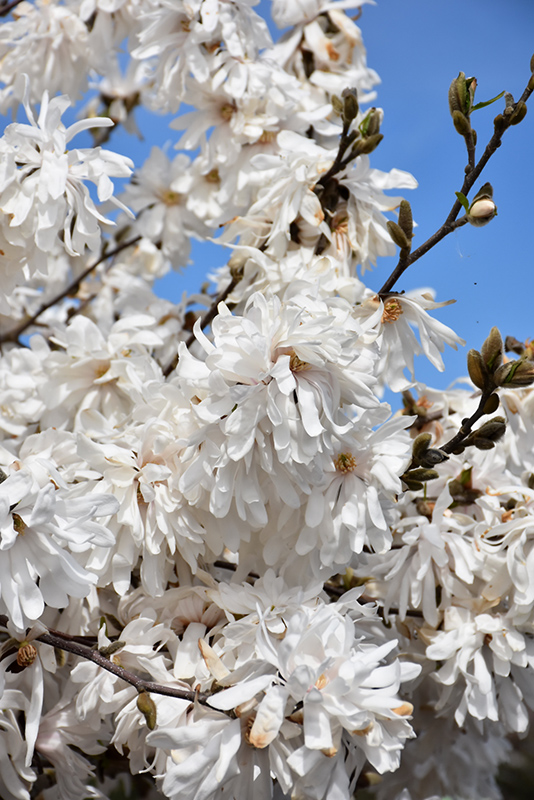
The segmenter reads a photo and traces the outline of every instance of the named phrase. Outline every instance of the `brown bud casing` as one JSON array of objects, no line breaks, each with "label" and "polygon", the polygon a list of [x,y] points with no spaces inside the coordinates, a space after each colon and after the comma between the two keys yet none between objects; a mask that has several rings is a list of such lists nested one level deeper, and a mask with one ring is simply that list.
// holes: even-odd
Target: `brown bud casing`
[{"label": "brown bud casing", "polygon": [[498,328],[495,325],[491,330],[489,335],[482,345],[480,353],[488,372],[491,374],[502,364],[503,352],[503,344],[502,337]]}]

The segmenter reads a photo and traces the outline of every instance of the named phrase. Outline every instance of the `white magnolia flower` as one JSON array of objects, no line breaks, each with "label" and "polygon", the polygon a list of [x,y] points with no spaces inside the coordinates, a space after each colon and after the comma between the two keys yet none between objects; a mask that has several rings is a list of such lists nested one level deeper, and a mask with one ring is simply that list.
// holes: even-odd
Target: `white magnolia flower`
[{"label": "white magnolia flower", "polygon": [[13,123],[7,126],[2,141],[4,164],[0,176],[0,208],[4,215],[0,235],[7,243],[7,247],[19,248],[21,262],[27,264],[31,273],[42,267],[46,273],[46,254],[54,254],[64,249],[69,255],[82,255],[86,248],[97,252],[101,243],[101,223],[114,224],[98,211],[87,187],[87,182],[95,184],[100,202],[111,200],[126,210],[113,196],[113,184],[110,177],[125,177],[130,175],[132,163],[130,159],[99,148],[67,150],[67,145],[76,134],[91,127],[108,126],[112,124],[111,120],[101,118],[78,121],[66,129],[60,118],[71,103],[66,95],[50,99],[46,90],[41,102],[39,117],[35,119],[26,94],[24,105],[30,124]]},{"label": "white magnolia flower", "polygon": [[18,630],[22,629],[40,618],[46,605],[56,608],[67,607],[70,597],[86,597],[98,577],[82,567],[68,549],[78,551],[89,548],[94,544],[109,546],[113,543],[113,537],[107,529],[94,521],[92,517],[108,515],[118,510],[115,501],[103,495],[93,495],[69,497],[68,493],[60,489],[50,480],[42,488],[28,470],[12,471],[0,485],[0,604]]}]

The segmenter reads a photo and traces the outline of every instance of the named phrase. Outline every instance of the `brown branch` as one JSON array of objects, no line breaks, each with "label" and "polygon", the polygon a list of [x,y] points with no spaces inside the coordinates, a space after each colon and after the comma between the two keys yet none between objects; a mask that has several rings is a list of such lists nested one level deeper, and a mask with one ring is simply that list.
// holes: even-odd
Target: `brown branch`
[{"label": "brown branch", "polygon": [[207,693],[175,688],[143,679],[113,662],[96,649],[77,641],[78,637],[73,637],[62,632],[50,629],[48,633],[38,636],[36,640],[48,645],[74,654],[92,662],[109,672],[115,675],[131,685],[139,692],[143,691],[199,703],[203,705],[208,705],[208,701],[211,695]]},{"label": "brown branch", "polygon": [[[201,328],[204,329],[211,323],[217,314],[218,303],[225,301],[238,283],[240,278],[232,278],[228,286],[218,295],[214,299],[209,309],[203,317],[201,321]],[[163,372],[164,376],[167,377],[173,372],[177,365],[179,358],[177,353],[173,359]],[[193,331],[185,342],[187,350],[197,340]]]},{"label": "brown branch", "polygon": [[[404,258],[400,258],[397,265],[378,293],[381,296],[391,291],[393,287],[408,267],[424,255],[440,241],[458,227],[468,221],[465,216],[457,221],[457,217],[462,207],[460,201],[456,200],[442,226],[425,242],[417,249]],[[492,156],[500,146],[503,134],[510,126],[510,120],[519,103],[526,103],[533,91],[527,86],[518,102],[502,115],[503,119],[501,127],[497,128],[487,145],[483,154],[477,164],[466,173],[461,192],[466,197]]]},{"label": "brown branch", "polygon": [[464,419],[458,432],[454,437],[438,449],[448,454],[454,453],[454,452],[472,432],[473,425],[483,416],[485,415],[484,408],[489,398],[495,391],[495,387],[482,391],[478,407],[471,417]]},{"label": "brown branch", "polygon": [[95,268],[108,259],[113,257],[125,249],[137,243],[143,237],[137,236],[132,239],[125,241],[113,249],[105,253],[94,263],[88,267],[70,284],[56,296],[42,305],[35,314],[25,319],[17,328],[0,335],[0,344],[10,341],[15,342],[23,332],[35,322],[41,314],[70,294],[78,290],[80,284]]},{"label": "brown branch", "polygon": [[8,15],[16,6],[20,4],[24,0],[12,0],[12,2],[5,5],[0,5],[0,17]]}]

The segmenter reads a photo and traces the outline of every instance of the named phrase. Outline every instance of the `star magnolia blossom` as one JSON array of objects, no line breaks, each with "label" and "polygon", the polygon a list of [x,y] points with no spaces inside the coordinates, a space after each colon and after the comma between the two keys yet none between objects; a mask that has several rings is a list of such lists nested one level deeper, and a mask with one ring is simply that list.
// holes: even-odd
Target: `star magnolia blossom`
[{"label": "star magnolia blossom", "polygon": [[[473,384],[439,392],[417,383],[417,354],[441,371],[443,350],[465,342],[436,317],[443,305],[429,289],[378,294],[363,282],[366,271],[410,242],[408,204],[395,194],[418,186],[407,172],[374,168],[383,111],[366,108],[380,79],[367,64],[361,31],[346,11],[364,6],[364,0],[272,0],[275,24],[290,28],[275,44],[251,0],[38,0],[15,4],[0,28],[0,109],[23,107],[29,123],[8,123],[0,139],[0,792],[4,800],[140,797],[180,800],[360,800],[362,788],[377,800],[502,799],[496,772],[527,732],[534,707],[534,347],[512,342],[520,360],[505,362],[497,329],[468,360]],[[167,145],[154,148],[115,198],[112,178],[129,179],[134,164],[103,145],[120,126],[133,133],[135,107],[143,134],[147,112],[171,114]],[[210,280],[194,295],[164,300],[154,292],[154,280],[189,262],[192,240],[212,240],[223,228]],[[89,85],[81,120],[65,125],[69,107]]]}]

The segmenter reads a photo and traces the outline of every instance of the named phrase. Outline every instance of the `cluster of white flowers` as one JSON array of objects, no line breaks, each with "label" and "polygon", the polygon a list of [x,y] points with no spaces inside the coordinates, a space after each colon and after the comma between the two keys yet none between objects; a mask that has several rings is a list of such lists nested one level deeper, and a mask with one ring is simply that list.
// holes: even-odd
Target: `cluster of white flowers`
[{"label": "cluster of white flowers", "polygon": [[[11,122],[0,140],[0,794],[6,800],[112,799],[143,785],[143,796],[185,800],[257,799],[350,800],[369,781],[378,800],[500,797],[495,772],[510,750],[509,734],[525,734],[534,705],[534,431],[533,348],[525,344],[520,361],[506,364],[496,329],[469,361],[474,386],[438,393],[416,382],[413,356],[423,354],[441,371],[443,348],[464,342],[431,314],[442,305],[430,291],[375,294],[361,280],[366,270],[407,242],[406,202],[385,192],[416,188],[414,177],[396,169],[387,174],[371,167],[383,114],[371,104],[379,77],[367,66],[361,31],[346,13],[368,0],[272,0],[273,20],[287,31],[276,44],[251,0],[38,0],[16,4],[0,31],[0,110],[24,108],[29,123]],[[174,304],[155,295],[153,279],[188,262],[192,238],[207,241],[220,227],[229,262],[212,275],[213,287]],[[154,147],[144,166],[103,147],[114,123],[136,133],[132,113],[138,104],[172,116],[178,155]],[[87,118],[65,127],[61,117],[90,85],[97,93],[86,104]],[[90,129],[97,146],[68,149],[74,136]],[[404,410],[393,414],[383,389],[404,394]],[[473,430],[469,422],[498,409],[504,413]],[[131,177],[118,200],[111,179]],[[130,61],[124,78],[119,68],[126,42]],[[194,109],[178,116],[182,102]]]}]

